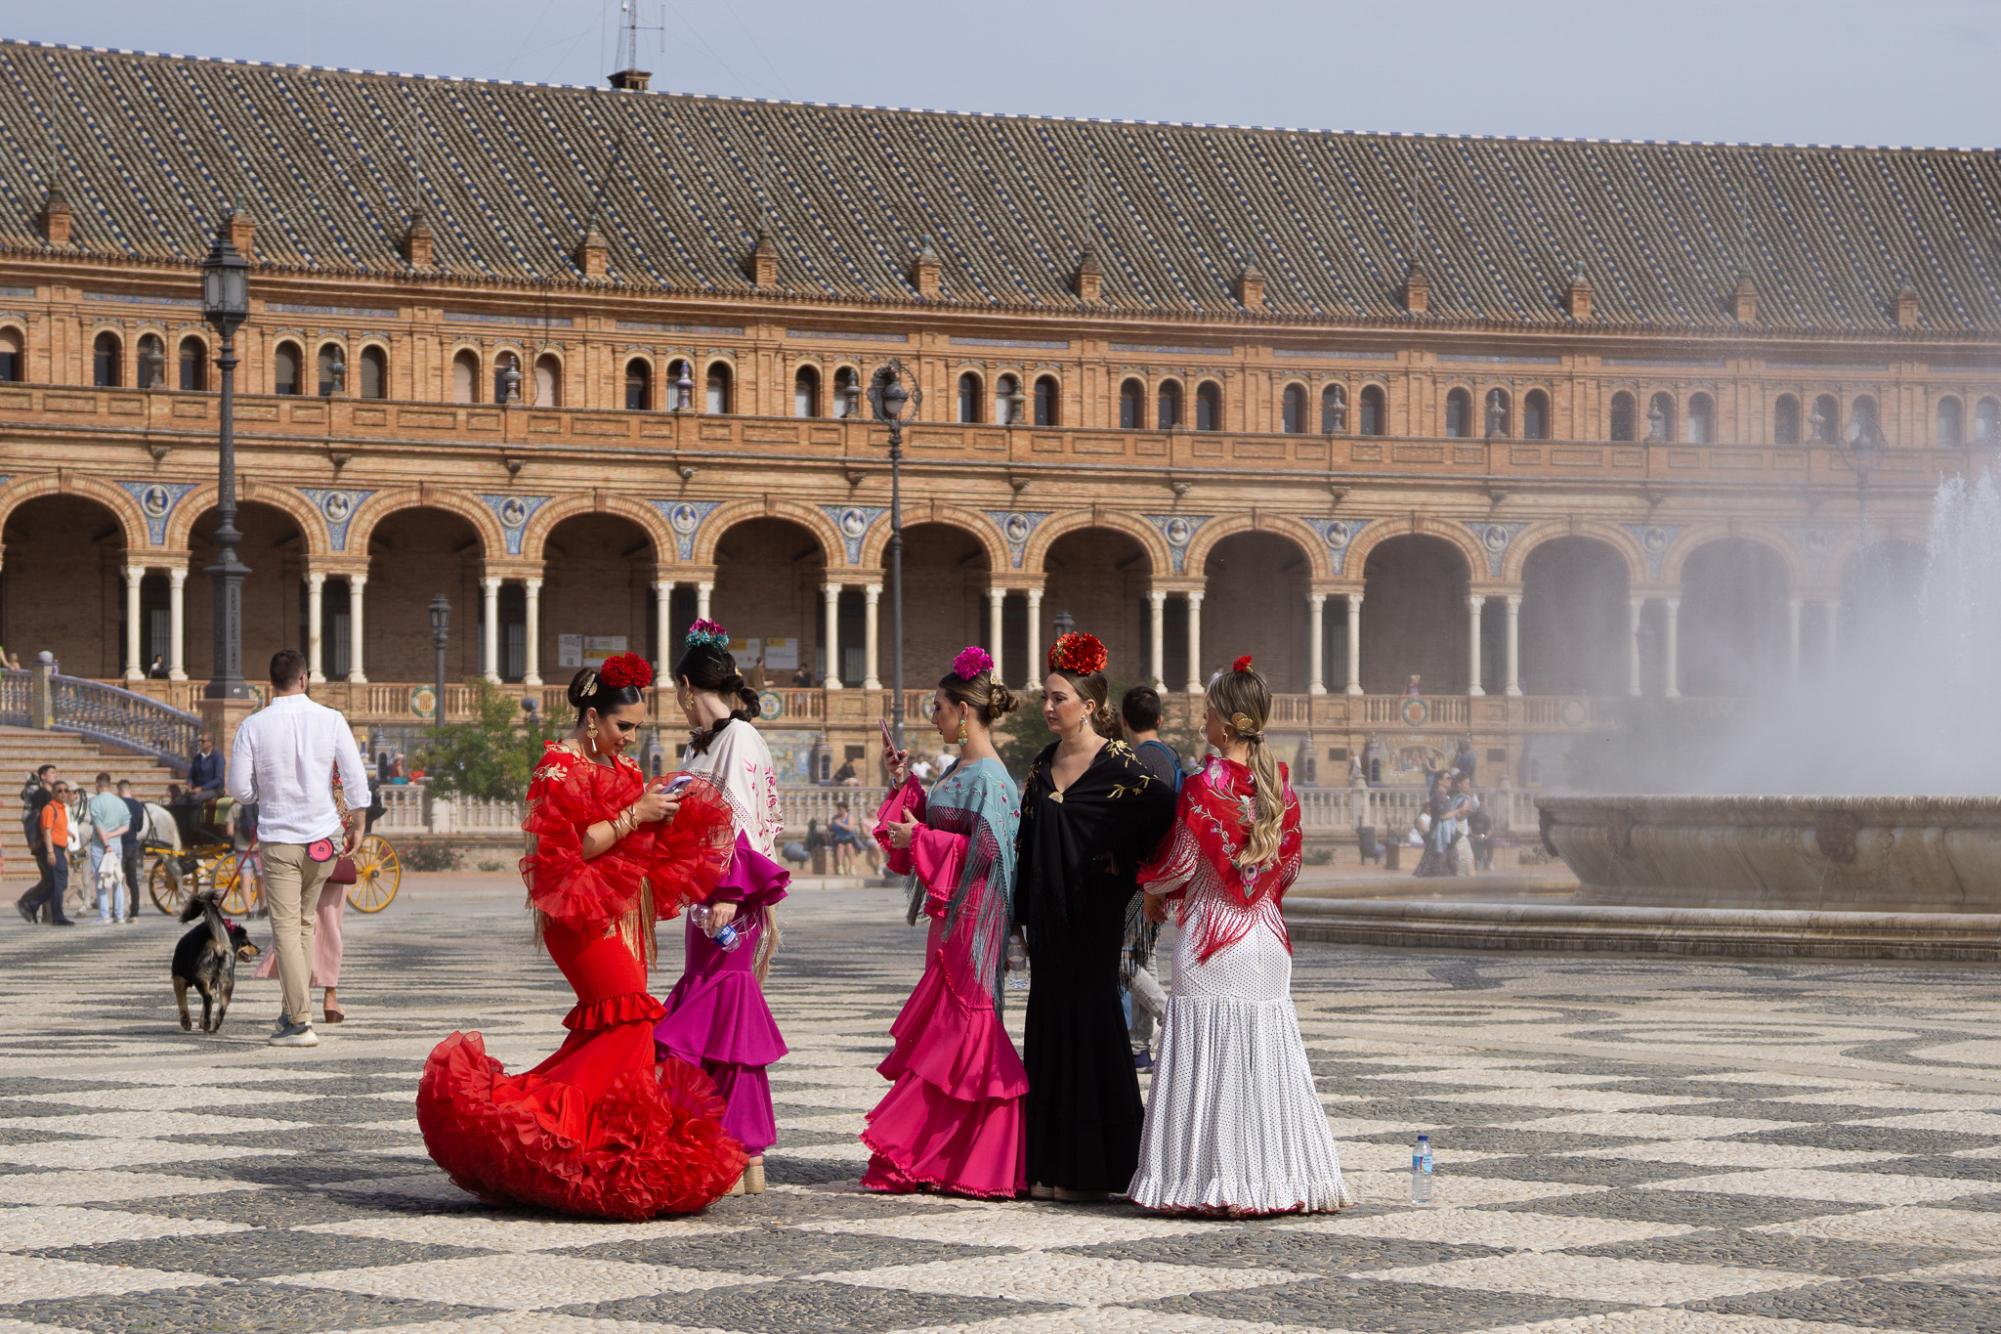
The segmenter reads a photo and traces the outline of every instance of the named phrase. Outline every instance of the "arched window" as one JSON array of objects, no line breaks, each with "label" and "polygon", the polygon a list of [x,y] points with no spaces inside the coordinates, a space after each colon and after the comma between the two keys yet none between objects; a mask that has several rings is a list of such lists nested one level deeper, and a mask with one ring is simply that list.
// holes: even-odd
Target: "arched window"
[{"label": "arched window", "polygon": [[301,393],[301,372],[302,354],[297,345],[288,341],[278,343],[274,349],[273,364],[273,393],[284,396],[295,396]]},{"label": "arched window", "polygon": [[1632,394],[1622,391],[1614,394],[1611,404],[1609,426],[1609,439],[1615,442],[1629,442],[1635,440],[1635,401]]},{"label": "arched window", "polygon": [[1549,433],[1549,404],[1547,394],[1539,388],[1525,394],[1523,402],[1522,434],[1525,439],[1536,440],[1548,439]]},{"label": "arched window", "polygon": [[830,411],[834,417],[843,419],[862,414],[860,382],[860,375],[853,367],[841,367],[836,370],[833,381],[834,392]]},{"label": "arched window", "polygon": [[1778,397],[1774,404],[1773,439],[1775,444],[1794,445],[1800,443],[1801,433],[1800,405],[1797,396],[1785,394]]},{"label": "arched window", "polygon": [[1988,397],[1980,400],[1975,411],[1973,435],[1973,443],[1990,446],[2001,443],[2001,399]]},{"label": "arched window", "polygon": [[709,366],[706,378],[706,412],[713,414],[727,414],[733,411],[732,402],[732,369],[727,363],[717,362]]},{"label": "arched window", "polygon": [[1649,403],[1646,440],[1650,442],[1666,442],[1675,439],[1676,415],[1676,405],[1672,396],[1665,392],[1660,392],[1653,395]]},{"label": "arched window", "polygon": [[166,372],[164,342],[158,335],[148,333],[141,336],[138,346],[138,362],[139,388],[150,389],[166,384]]},{"label": "arched window", "polygon": [[24,377],[25,367],[22,335],[14,329],[0,329],[0,383],[21,381]]},{"label": "arched window", "polygon": [[972,372],[965,372],[958,378],[957,421],[963,424],[979,424],[983,419],[983,387],[980,378]]},{"label": "arched window", "polygon": [[813,418],[820,416],[820,376],[818,370],[811,366],[802,366],[795,372],[794,393],[794,417]]},{"label": "arched window", "polygon": [[1024,397],[1021,393],[1018,379],[1012,375],[1001,375],[996,382],[994,398],[994,424],[1008,425],[1023,420]]},{"label": "arched window", "polygon": [[1512,435],[1512,400],[1507,391],[1497,388],[1489,390],[1483,401],[1482,414],[1483,433],[1486,438],[1504,438]]},{"label": "arched window", "polygon": [[624,398],[626,411],[651,411],[653,401],[652,388],[652,367],[645,358],[635,357],[628,360],[625,369],[625,383]]},{"label": "arched window", "polygon": [[377,400],[386,399],[389,382],[388,359],[387,352],[380,345],[371,345],[363,348],[360,355],[358,390],[360,398]]},{"label": "arched window", "polygon": [[1348,408],[1345,388],[1338,384],[1325,386],[1321,395],[1320,424],[1322,433],[1329,435],[1346,434],[1348,429],[1347,414]]},{"label": "arched window", "polygon": [[93,386],[98,387],[118,387],[122,382],[122,345],[118,336],[107,331],[96,336],[93,345]]},{"label": "arched window", "polygon": [[1846,438],[1851,445],[1876,445],[1884,443],[1877,403],[1872,395],[1858,395],[1851,404],[1849,427]]},{"label": "arched window", "polygon": [[1120,384],[1118,425],[1123,429],[1145,429],[1145,387],[1139,380],[1128,378]]},{"label": "arched window", "polygon": [[1935,443],[1940,447],[1951,448],[1962,446],[1965,442],[1963,405],[1957,397],[1943,397],[1938,402],[1936,409]]},{"label": "arched window", "polygon": [[479,402],[480,360],[477,354],[469,349],[455,353],[452,364],[452,401],[461,404],[469,404]]},{"label": "arched window", "polygon": [[1809,440],[1818,443],[1833,443],[1839,438],[1840,414],[1837,398],[1830,394],[1823,394],[1815,398],[1809,421]]},{"label": "arched window", "polygon": [[1445,407],[1444,434],[1449,437],[1462,438],[1468,435],[1470,426],[1471,400],[1468,391],[1462,388],[1451,390],[1448,394]]},{"label": "arched window", "polygon": [[338,344],[328,343],[320,348],[317,357],[317,388],[320,396],[327,397],[345,393],[348,370],[344,352]]},{"label": "arched window", "polygon": [[1282,396],[1281,427],[1284,432],[1290,434],[1303,433],[1307,428],[1307,399],[1304,387],[1296,384],[1286,385]]},{"label": "arched window", "polygon": [[205,342],[198,336],[189,335],[182,338],[177,349],[178,374],[177,381],[180,390],[191,392],[202,391],[207,388],[208,351]]},{"label": "arched window", "polygon": [[1177,381],[1167,380],[1160,385],[1157,396],[1156,427],[1162,430],[1171,430],[1180,427],[1184,419],[1182,386]]},{"label": "arched window", "polygon": [[1060,391],[1058,382],[1054,377],[1045,375],[1037,378],[1034,383],[1033,396],[1033,424],[1039,427],[1053,427],[1060,424]]},{"label": "arched window", "polygon": [[1360,433],[1365,436],[1384,436],[1387,430],[1387,392],[1380,386],[1368,385],[1362,391],[1360,402]]},{"label": "arched window", "polygon": [[670,361],[667,370],[667,400],[673,410],[692,410],[694,406],[694,387],[691,364],[683,359]]},{"label": "arched window", "polygon": [[534,406],[544,408],[555,408],[562,406],[562,364],[554,354],[542,354],[535,362],[535,373]]},{"label": "arched window", "polygon": [[1223,414],[1222,393],[1220,386],[1212,381],[1204,381],[1198,386],[1197,396],[1195,430],[1212,432],[1221,430]]},{"label": "arched window", "polygon": [[1708,444],[1716,441],[1714,400],[1707,393],[1695,393],[1689,400],[1685,431],[1685,442],[1696,444]]},{"label": "arched window", "polygon": [[521,379],[518,356],[511,352],[502,352],[495,359],[494,370],[493,402],[504,404],[518,401],[521,394]]}]

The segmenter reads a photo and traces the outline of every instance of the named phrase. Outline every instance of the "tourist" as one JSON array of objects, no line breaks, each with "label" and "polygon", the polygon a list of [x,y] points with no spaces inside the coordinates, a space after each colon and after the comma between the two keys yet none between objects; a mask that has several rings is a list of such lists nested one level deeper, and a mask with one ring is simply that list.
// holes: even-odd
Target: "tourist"
[{"label": "tourist", "polygon": [[889,848],[889,868],[911,877],[907,922],[929,917],[924,974],[891,1027],[893,1050],[877,1068],[894,1086],[869,1114],[861,1138],[873,1154],[861,1186],[874,1191],[905,1193],[927,1188],[964,1196],[1011,1200],[1025,1188],[1023,1101],[1028,1079],[1001,1015],[1020,809],[1018,790],[995,751],[990,728],[1018,704],[1014,694],[993,678],[994,662],[984,649],[970,646],[960,653],[934,693],[930,717],[941,738],[959,748],[958,761],[928,792],[910,776],[907,750],[885,756],[893,788],[878,816],[875,836]]},{"label": "tourist", "polygon": [[528,853],[521,861],[538,938],[572,987],[577,1002],[563,1022],[569,1034],[554,1054],[532,1069],[513,1076],[486,1053],[481,1033],[454,1032],[431,1052],[415,1100],[418,1123],[431,1157],[462,1187],[485,1197],[593,1217],[629,1219],[695,1212],[718,1199],[742,1172],[743,1153],[720,1124],[721,1102],[710,1080],[690,1063],[657,1054],[653,1027],[664,1008],[648,991],[648,964],[656,956],[655,923],[713,891],[726,865],[733,827],[726,801],[712,784],[690,784],[676,796],[651,788],[626,752],[650,717],[644,694],[653,669],[634,654],[620,654],[578,671],[566,694],[578,717],[565,737],[546,743],[527,794]]},{"label": "tourist", "polygon": [[1173,797],[1122,742],[1106,740],[1114,724],[1107,704],[1106,651],[1095,636],[1073,632],[1060,636],[1048,652],[1042,717],[1057,739],[1040,753],[1025,781],[1016,904],[1034,974],[1025,1021],[1025,1064],[1031,1084],[1027,1103],[1027,1175],[1031,1196],[1089,1202],[1126,1187],[1136,1166],[1143,1109],[1119,999],[1120,961],[1128,903],[1136,892],[1136,869],[1153,851],[1173,818]]},{"label": "tourist", "polygon": [[1291,954],[1281,901],[1302,866],[1300,804],[1264,739],[1272,705],[1269,688],[1247,654],[1209,682],[1204,733],[1218,753],[1184,787],[1172,836],[1141,874],[1148,918],[1164,922],[1170,898],[1177,906],[1174,981],[1146,1112],[1139,1167],[1127,1194],[1145,1209],[1238,1215],[1334,1211],[1352,1203],[1302,1041],[1290,994]]},{"label": "tourist", "polygon": [[[352,850],[366,805],[342,818],[334,803],[331,785],[336,768],[366,795],[365,769],[351,728],[341,714],[308,698],[306,658],[294,649],[274,653],[270,663],[271,696],[267,704],[242,722],[236,733],[227,780],[240,839],[261,849],[261,869],[283,994],[278,1026],[266,1041],[278,1047],[311,1047],[319,1044],[311,1022],[309,961],[313,955],[315,924],[305,905],[316,901],[338,853]],[[245,831],[243,824],[252,817],[256,826]],[[254,817],[242,808],[255,806]]]},{"label": "tourist", "polygon": [[1473,746],[1472,738],[1468,736],[1460,739],[1451,767],[1466,778],[1469,784],[1475,780],[1477,759]]},{"label": "tourist", "polygon": [[150,661],[145,674],[148,679],[161,680],[168,679],[169,671],[163,654],[155,653]]},{"label": "tourist", "polygon": [[[729,634],[713,622],[698,619],[690,628],[675,672],[677,700],[694,733],[681,767],[686,772],[711,776],[731,805],[736,849],[729,873],[710,899],[708,929],[698,928],[692,917],[685,930],[684,973],[668,998],[655,1037],[663,1049],[706,1070],[726,1104],[721,1124],[749,1155],[740,1185],[745,1193],[761,1193],[765,1187],[764,1154],[777,1140],[767,1070],[787,1049],[761,989],[780,938],[774,905],[784,897],[789,873],[774,860],[783,823],[773,763],[764,739],[752,723],[761,708],[728,650]],[[718,941],[726,925],[736,933],[735,947]]]},{"label": "tourist", "polygon": [[[320,889],[314,908],[314,927],[309,990],[314,986],[323,989],[322,1010],[324,1022],[330,1025],[343,1023],[346,1015],[337,995],[344,952],[344,911],[347,901],[348,884],[336,882],[330,875]],[[336,771],[332,784],[336,808],[345,823],[352,811],[345,801],[345,787]],[[277,950],[263,954],[255,973],[257,978],[270,978],[277,974]],[[364,814],[363,831],[372,823],[377,805],[372,805]],[[377,789],[371,791],[376,803],[381,799]]]},{"label": "tourist", "polygon": [[1449,865],[1447,873],[1458,876],[1471,876],[1476,869],[1471,842],[1473,817],[1480,811],[1480,802],[1472,787],[1470,775],[1455,771],[1446,800],[1443,823],[1449,830],[1440,840]]},{"label": "tourist", "polygon": [[795,670],[791,679],[792,688],[811,688],[814,684],[813,677],[809,666],[802,662]]},{"label": "tourist", "polygon": [[100,924],[117,924],[129,920],[126,910],[127,887],[123,870],[123,840],[131,821],[130,811],[115,791],[109,772],[101,772],[96,775],[93,794],[88,805],[88,822],[91,827],[88,849]]},{"label": "tourist", "polygon": [[32,923],[38,921],[43,907],[48,907],[51,924],[62,926],[75,924],[66,914],[65,904],[70,866],[69,785],[61,780],[54,765],[45,765],[37,772],[47,789],[39,795],[35,827],[30,839],[41,875],[36,884],[17,906],[23,917]]},{"label": "tourist", "polygon": [[139,912],[141,871],[144,841],[148,826],[148,815],[143,803],[136,798],[130,780],[119,780],[115,786],[116,793],[127,810],[128,817],[126,829],[121,842],[122,868],[129,895],[128,921],[136,921]]},{"label": "tourist", "polygon": [[844,759],[843,763],[833,774],[830,781],[833,785],[848,786],[859,786],[859,780],[855,764],[852,759]]},{"label": "tourist", "polygon": [[52,763],[44,763],[31,773],[20,794],[24,841],[37,867],[37,880],[15,905],[19,914],[31,924],[40,924],[41,908],[53,902],[53,918],[60,921],[64,916],[60,893],[52,890],[54,874],[43,829],[42,813],[52,799],[58,776],[58,766]]},{"label": "tourist", "polygon": [[[1129,906],[1121,964],[1121,1002],[1128,1021],[1129,1041],[1136,1069],[1152,1069],[1153,1036],[1165,1011],[1166,993],[1151,967],[1159,931],[1158,925],[1147,920],[1141,909],[1141,899],[1136,895]],[[1119,707],[1126,737],[1136,756],[1151,774],[1178,796],[1184,778],[1179,755],[1158,736],[1162,707],[1158,692],[1149,686],[1135,686],[1126,691]]]},{"label": "tourist", "polygon": [[862,843],[849,804],[844,801],[837,804],[835,812],[830,821],[829,828],[834,858],[834,870],[837,875],[846,875],[852,859],[861,849]]},{"label": "tourist", "polygon": [[197,803],[215,800],[225,794],[225,769],[223,757],[215,748],[214,736],[204,731],[199,737],[197,748],[190,760],[186,797],[189,802]]},{"label": "tourist", "polygon": [[1417,699],[1422,697],[1421,674],[1413,673],[1409,677],[1405,692],[1407,698]]}]

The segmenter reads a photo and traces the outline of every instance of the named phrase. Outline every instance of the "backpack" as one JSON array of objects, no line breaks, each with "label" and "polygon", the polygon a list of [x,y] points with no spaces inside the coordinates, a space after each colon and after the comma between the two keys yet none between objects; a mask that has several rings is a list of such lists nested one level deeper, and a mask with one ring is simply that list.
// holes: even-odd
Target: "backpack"
[{"label": "backpack", "polygon": [[1178,756],[1174,750],[1164,742],[1157,739],[1141,742],[1136,751],[1155,746],[1166,756],[1173,776],[1173,792],[1178,796],[1185,776],[1182,770]]}]

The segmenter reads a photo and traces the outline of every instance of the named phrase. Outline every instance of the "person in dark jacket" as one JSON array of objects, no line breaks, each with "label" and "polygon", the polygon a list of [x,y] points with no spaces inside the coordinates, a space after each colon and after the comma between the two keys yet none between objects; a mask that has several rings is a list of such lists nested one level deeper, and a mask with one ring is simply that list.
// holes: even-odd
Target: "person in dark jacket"
[{"label": "person in dark jacket", "polygon": [[128,921],[135,920],[139,910],[140,896],[140,870],[144,837],[148,823],[148,815],[144,805],[134,795],[130,780],[120,780],[116,785],[116,794],[127,807],[129,819],[122,841],[123,868],[130,895]]},{"label": "person in dark jacket", "polygon": [[200,737],[197,748],[190,761],[186,798],[192,802],[204,802],[220,798],[224,792],[224,758],[215,748],[213,736],[205,732]]}]

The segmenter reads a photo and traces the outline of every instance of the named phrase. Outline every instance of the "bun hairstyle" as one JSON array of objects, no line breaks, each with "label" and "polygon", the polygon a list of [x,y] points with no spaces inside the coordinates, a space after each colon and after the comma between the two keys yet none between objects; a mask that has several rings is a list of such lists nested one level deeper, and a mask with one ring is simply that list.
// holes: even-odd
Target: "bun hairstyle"
[{"label": "bun hairstyle", "polygon": [[578,712],[580,720],[585,710],[595,710],[601,715],[621,707],[640,702],[645,688],[652,684],[654,675],[651,665],[634,653],[609,656],[599,667],[579,669],[567,689],[567,700]]},{"label": "bun hairstyle", "polygon": [[1207,687],[1207,701],[1221,719],[1227,736],[1249,745],[1248,765],[1254,781],[1254,815],[1242,848],[1234,860],[1239,867],[1264,866],[1277,857],[1286,799],[1275,760],[1263,736],[1272,708],[1272,695],[1264,678],[1254,668],[1250,654],[1237,659],[1230,670],[1217,673]]},{"label": "bun hairstyle", "polygon": [[1089,722],[1100,736],[1108,738],[1115,736],[1116,719],[1109,705],[1109,684],[1104,675],[1108,654],[1103,644],[1094,636],[1077,631],[1059,636],[1047,653],[1048,672],[1064,677],[1093,707]]},{"label": "bun hairstyle", "polygon": [[705,754],[709,746],[732,720],[752,721],[760,715],[760,705],[757,692],[749,687],[728,649],[729,635],[718,623],[698,619],[690,627],[684,639],[684,652],[672,671],[677,681],[685,680],[693,690],[720,696],[731,708],[727,717],[693,735],[692,748],[696,754]]},{"label": "bun hairstyle", "polygon": [[1018,696],[1003,684],[992,679],[994,665],[991,657],[983,648],[969,646],[956,657],[951,671],[938,681],[938,689],[950,699],[973,708],[983,724],[989,727],[1016,708],[1020,702]]}]

